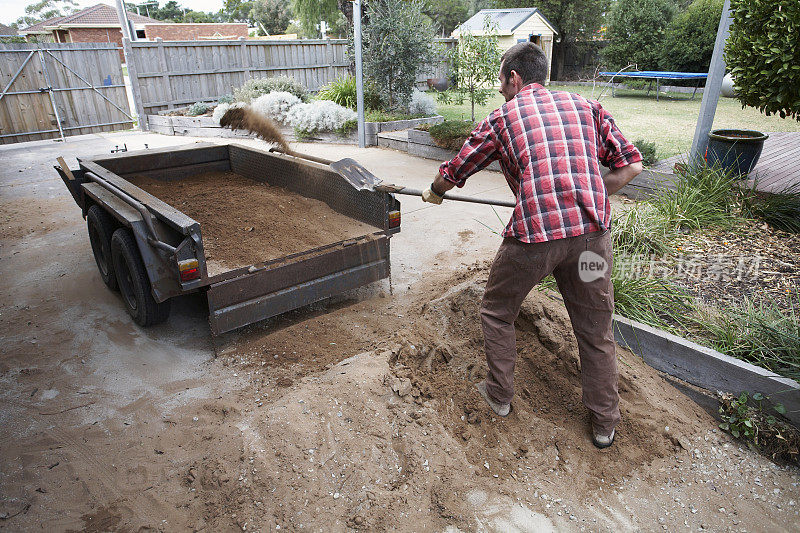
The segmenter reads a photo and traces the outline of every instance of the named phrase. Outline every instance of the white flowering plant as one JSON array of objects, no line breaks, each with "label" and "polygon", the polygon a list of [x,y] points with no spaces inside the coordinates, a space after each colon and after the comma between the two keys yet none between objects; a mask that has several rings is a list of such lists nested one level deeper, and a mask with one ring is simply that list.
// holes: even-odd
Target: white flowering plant
[{"label": "white flowering plant", "polygon": [[307,136],[316,132],[341,130],[346,122],[355,120],[357,116],[356,112],[328,100],[317,100],[307,104],[299,103],[292,107],[287,116],[287,122],[292,125],[299,136]]},{"label": "white flowering plant", "polygon": [[251,107],[258,112],[269,117],[273,120],[285,124],[290,124],[289,119],[289,114],[295,106],[302,103],[301,99],[291,93],[283,91],[276,91],[260,96],[251,102]]}]

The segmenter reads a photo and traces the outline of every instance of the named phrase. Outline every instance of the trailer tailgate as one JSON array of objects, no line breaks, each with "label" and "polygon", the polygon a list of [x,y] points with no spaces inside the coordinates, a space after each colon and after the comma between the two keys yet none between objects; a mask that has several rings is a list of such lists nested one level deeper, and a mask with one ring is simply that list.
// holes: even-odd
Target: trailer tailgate
[{"label": "trailer tailgate", "polygon": [[219,334],[321,300],[350,289],[362,286],[389,276],[390,271],[389,248],[389,238],[385,235],[370,235],[362,238],[344,242],[317,253],[313,252],[296,261],[280,262],[260,268],[252,267],[238,276],[210,284],[207,294],[209,309],[209,323],[214,334]]}]

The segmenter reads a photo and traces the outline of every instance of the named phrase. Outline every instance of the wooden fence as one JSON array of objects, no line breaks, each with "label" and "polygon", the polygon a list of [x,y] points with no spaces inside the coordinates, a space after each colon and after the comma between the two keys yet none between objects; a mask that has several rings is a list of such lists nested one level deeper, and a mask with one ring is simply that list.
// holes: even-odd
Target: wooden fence
[{"label": "wooden fence", "polygon": [[0,45],[0,144],[19,142],[131,128],[133,124],[127,98],[117,46],[107,43],[10,43]]},{"label": "wooden fence", "polygon": [[[271,41],[250,41],[242,39],[235,41],[157,41],[124,42],[130,63],[128,67],[135,98],[141,105],[137,112],[147,115],[201,101],[211,101],[231,92],[249,79],[283,75],[293,77],[311,91],[315,91],[339,77],[348,73],[350,63],[347,55],[347,41],[342,39]],[[424,83],[426,78],[446,77],[448,69],[444,60],[422,72],[418,81]],[[452,47],[456,41],[452,39],[440,39],[444,47]]]}]

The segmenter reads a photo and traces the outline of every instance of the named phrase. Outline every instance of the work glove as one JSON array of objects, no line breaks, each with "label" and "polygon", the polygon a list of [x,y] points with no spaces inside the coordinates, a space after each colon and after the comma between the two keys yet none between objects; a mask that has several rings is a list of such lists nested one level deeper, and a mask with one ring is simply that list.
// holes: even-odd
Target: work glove
[{"label": "work glove", "polygon": [[433,191],[432,185],[423,191],[422,196],[423,201],[438,205],[442,203],[443,199],[443,195],[440,195]]}]

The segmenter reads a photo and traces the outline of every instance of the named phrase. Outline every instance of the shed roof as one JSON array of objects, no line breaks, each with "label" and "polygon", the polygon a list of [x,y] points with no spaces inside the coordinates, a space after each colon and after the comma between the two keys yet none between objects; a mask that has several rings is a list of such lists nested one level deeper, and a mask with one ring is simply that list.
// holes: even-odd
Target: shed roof
[{"label": "shed roof", "polygon": [[514,8],[512,9],[483,9],[478,12],[469,19],[456,28],[456,32],[482,32],[484,27],[484,20],[488,16],[491,23],[496,24],[500,33],[505,34],[511,34],[517,28],[532,16],[538,15],[548,27],[552,30],[554,34],[558,33],[553,25],[544,16],[538,8]]}]

